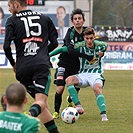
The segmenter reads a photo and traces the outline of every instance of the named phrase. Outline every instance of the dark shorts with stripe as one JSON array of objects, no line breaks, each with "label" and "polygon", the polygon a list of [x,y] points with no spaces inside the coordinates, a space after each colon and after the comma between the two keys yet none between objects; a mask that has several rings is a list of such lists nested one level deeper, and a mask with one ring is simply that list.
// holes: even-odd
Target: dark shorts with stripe
[{"label": "dark shorts with stripe", "polygon": [[78,69],[73,68],[69,67],[63,66],[60,65],[57,69],[56,67],[56,71],[54,77],[54,84],[56,84],[56,82],[58,74],[58,68],[63,67],[61,68],[65,68],[65,70],[63,76],[63,84],[61,84],[65,86],[66,82],[65,84],[65,79],[70,76],[73,75],[78,74]]},{"label": "dark shorts with stripe", "polygon": [[51,81],[51,76],[49,67],[48,67],[45,65],[36,65],[38,66],[34,66],[26,68],[21,69],[21,71],[17,72],[16,75],[16,79],[26,87],[28,93],[34,98],[35,98],[35,94],[38,93],[42,93],[46,95],[48,95],[49,90]]}]

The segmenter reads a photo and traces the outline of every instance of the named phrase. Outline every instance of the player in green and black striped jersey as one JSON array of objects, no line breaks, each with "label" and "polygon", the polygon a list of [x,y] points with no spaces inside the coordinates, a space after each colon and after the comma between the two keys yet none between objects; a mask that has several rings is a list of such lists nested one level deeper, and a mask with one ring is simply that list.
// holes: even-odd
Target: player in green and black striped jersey
[{"label": "player in green and black striped jersey", "polygon": [[87,60],[83,58],[80,58],[80,73],[76,75],[71,76],[66,79],[66,83],[68,90],[69,93],[79,113],[82,114],[84,113],[84,110],[81,105],[76,91],[74,85],[82,87],[92,86],[94,93],[96,97],[97,104],[100,110],[101,118],[102,116],[102,121],[108,121],[108,119],[106,113],[106,104],[105,99],[102,93],[102,89],[104,84],[103,71],[103,63],[102,56],[103,54],[106,50],[108,45],[106,42],[98,41],[95,40],[95,36],[94,29],[92,28],[86,28],[84,32],[84,41],[80,43],[74,45],[77,50],[90,56],[92,55],[93,57],[94,58],[90,61]]},{"label": "player in green and black striped jersey", "polygon": [[[83,114],[84,113],[84,109],[82,107],[76,91],[75,88],[75,86],[81,87],[85,87],[90,86],[93,88],[96,98],[97,104],[100,110],[101,118],[102,116],[102,121],[107,121],[106,108],[106,104],[105,99],[102,93],[102,89],[104,85],[103,68],[103,62],[102,57],[107,48],[108,44],[106,42],[95,40],[95,36],[94,29],[90,27],[89,29],[89,27],[85,29],[84,34],[84,41],[74,44],[74,48],[78,51],[89,56],[93,56],[93,60],[89,61],[84,58],[80,58],[80,70],[79,74],[73,75],[74,76],[70,76],[66,79],[66,83],[68,90],[68,91],[75,105],[77,110],[78,110],[79,114]],[[64,48],[60,49],[62,48],[56,50],[51,53],[50,52],[50,56],[62,52],[67,52],[69,48],[65,47]]]}]

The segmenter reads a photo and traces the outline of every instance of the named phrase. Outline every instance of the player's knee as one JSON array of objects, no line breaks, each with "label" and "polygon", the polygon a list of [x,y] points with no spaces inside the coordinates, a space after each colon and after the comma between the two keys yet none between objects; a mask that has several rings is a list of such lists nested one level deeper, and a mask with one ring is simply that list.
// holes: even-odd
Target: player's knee
[{"label": "player's knee", "polygon": [[66,84],[68,87],[69,84],[73,84],[74,82],[74,77],[72,76],[70,76],[67,78],[66,78],[65,82],[66,80]]},{"label": "player's knee", "polygon": [[102,94],[102,86],[99,84],[95,84],[93,90],[94,88],[94,92],[97,97],[98,94]]},{"label": "player's knee", "polygon": [[45,102],[41,101],[37,100],[39,101],[35,101],[34,104],[38,104],[41,108],[41,113],[46,107],[47,109],[47,104]]}]

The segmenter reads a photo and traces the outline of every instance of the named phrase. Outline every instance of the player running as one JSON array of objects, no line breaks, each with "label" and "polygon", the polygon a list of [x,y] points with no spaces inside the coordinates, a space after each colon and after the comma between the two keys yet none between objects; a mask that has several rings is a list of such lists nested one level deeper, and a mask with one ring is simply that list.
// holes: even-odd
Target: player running
[{"label": "player running", "polygon": [[[50,84],[51,80],[50,69],[50,61],[49,52],[56,48],[58,45],[57,39],[58,37],[57,31],[51,19],[48,17],[38,12],[36,12],[27,9],[27,5],[26,0],[8,0],[9,11],[13,14],[7,19],[6,26],[5,39],[3,49],[4,47],[5,54],[13,68],[13,69],[16,74],[16,79],[26,87],[28,93],[33,97],[35,101],[33,103],[30,107],[29,112],[32,116],[36,117],[39,115],[42,122],[47,129],[49,133],[57,133],[59,132],[52,116],[48,109],[47,100]],[[16,63],[13,58],[10,46],[12,41],[14,41],[16,49]],[[47,43],[50,42],[50,44]]]}]

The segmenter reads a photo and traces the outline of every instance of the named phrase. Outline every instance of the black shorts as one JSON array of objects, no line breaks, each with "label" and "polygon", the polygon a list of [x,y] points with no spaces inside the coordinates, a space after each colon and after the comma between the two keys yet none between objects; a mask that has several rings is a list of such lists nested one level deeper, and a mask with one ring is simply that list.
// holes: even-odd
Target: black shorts
[{"label": "black shorts", "polygon": [[51,81],[51,76],[49,67],[48,67],[44,65],[38,65],[36,66],[29,67],[27,68],[21,69],[21,71],[17,72],[16,75],[16,79],[26,87],[28,93],[34,98],[36,93],[42,93],[46,95],[48,95],[49,90]]},{"label": "black shorts", "polygon": [[65,79],[69,76],[73,75],[78,74],[78,69],[74,68],[66,67],[62,66],[58,66],[60,67],[56,68],[56,71],[54,77],[54,82],[56,85],[56,82],[58,75],[59,68],[64,68],[64,72],[62,76],[63,76],[62,81],[63,79],[63,84],[61,84],[65,86],[66,82],[65,84]]}]

